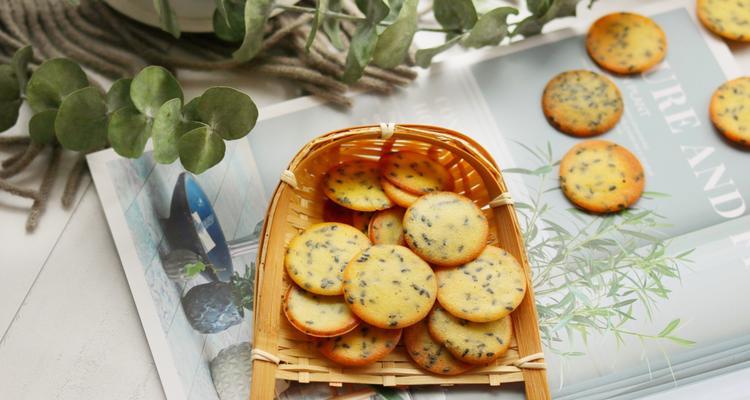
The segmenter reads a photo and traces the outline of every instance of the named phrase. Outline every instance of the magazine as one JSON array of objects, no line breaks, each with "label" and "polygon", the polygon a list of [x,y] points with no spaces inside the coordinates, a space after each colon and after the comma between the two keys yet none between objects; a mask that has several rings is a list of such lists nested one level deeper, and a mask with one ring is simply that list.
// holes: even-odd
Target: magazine
[{"label": "magazine", "polygon": [[[381,122],[416,123],[443,126],[469,135],[485,147],[500,165],[516,204],[529,255],[551,390],[556,399],[636,398],[750,366],[750,245],[750,176],[747,169],[749,153],[724,141],[708,119],[708,103],[715,88],[740,73],[725,44],[709,35],[695,20],[693,0],[664,2],[636,11],[651,16],[665,31],[670,45],[666,59],[655,69],[633,77],[607,75],[618,85],[625,101],[625,114],[615,129],[600,138],[628,147],[643,162],[648,190],[634,208],[612,216],[593,216],[573,208],[557,187],[557,162],[578,139],[559,133],[545,121],[539,102],[544,85],[555,75],[569,69],[589,69],[604,73],[587,56],[582,37],[591,21],[580,21],[580,27],[559,31],[438,64],[409,87],[389,97],[358,93],[350,110],[339,110],[312,98],[301,98],[265,108],[255,129],[246,139],[232,142],[222,163],[199,176],[189,175],[178,164],[156,165],[148,152],[138,160],[122,159],[109,149],[89,156],[89,164],[168,399],[219,399],[209,365],[222,349],[252,340],[251,312],[247,311],[213,333],[200,333],[196,313],[181,304],[190,289],[218,279],[252,280],[258,232],[270,198],[287,163],[306,142],[323,133],[348,126]],[[375,398],[434,399],[523,398],[523,386],[389,389],[354,386],[333,389],[324,384],[294,384],[289,389],[280,381],[278,388],[282,399],[322,399],[353,391],[371,393]],[[170,267],[174,261],[197,254],[207,257],[214,266],[184,280]]]}]

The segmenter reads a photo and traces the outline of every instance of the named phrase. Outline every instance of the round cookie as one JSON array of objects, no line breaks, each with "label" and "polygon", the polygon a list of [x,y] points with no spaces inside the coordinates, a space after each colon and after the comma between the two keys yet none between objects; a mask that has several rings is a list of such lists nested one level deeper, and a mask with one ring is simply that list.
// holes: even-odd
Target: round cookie
[{"label": "round cookie", "polygon": [[369,239],[361,232],[351,226],[339,223],[320,223],[311,226],[293,239],[289,244],[285,258],[285,267],[290,278],[301,287],[310,292],[322,295],[339,295],[343,293],[342,280],[342,271],[347,264],[356,254],[370,246]]},{"label": "round cookie", "polygon": [[331,200],[326,200],[323,206],[322,218],[324,222],[337,222],[352,225],[353,221],[353,215],[354,211],[339,205]]},{"label": "round cookie", "polygon": [[437,192],[423,196],[407,209],[403,222],[406,242],[413,251],[427,261],[435,265],[447,267],[461,265],[473,259],[483,250],[486,245],[489,230],[488,221],[482,212],[470,199],[452,192]]},{"label": "round cookie", "polygon": [[405,245],[404,236],[402,223],[405,210],[401,208],[393,208],[377,212],[370,221],[369,228],[369,238],[373,244],[384,244]]},{"label": "round cookie", "polygon": [[662,29],[651,19],[638,14],[623,12],[603,16],[593,23],[588,32],[586,39],[586,47],[589,55],[598,65],[609,71],[620,74],[633,74],[643,72],[651,68],[663,60],[666,54],[667,46],[666,36]]},{"label": "round cookie", "polygon": [[443,344],[453,356],[464,362],[477,365],[485,365],[503,356],[509,347],[512,335],[512,325],[510,316],[491,322],[477,323],[463,320],[453,316],[439,307],[435,307],[429,316],[428,325],[430,335],[438,342]]},{"label": "round cookie", "polygon": [[396,186],[408,192],[416,194],[424,194],[437,191],[450,190],[453,185],[452,178],[448,170],[439,163],[422,154],[404,151],[386,154],[381,158],[382,174],[385,178]]},{"label": "round cookie", "polygon": [[399,188],[393,184],[388,181],[387,179],[381,178],[381,182],[383,189],[386,194],[393,202],[402,207],[407,208],[417,200],[421,196],[414,194],[410,193]]},{"label": "round cookie", "polygon": [[727,82],[721,85],[713,94],[709,107],[709,111],[710,117],[715,127],[728,139],[736,143],[746,146],[750,146],[750,78],[746,77],[741,77]]},{"label": "round cookie", "polygon": [[560,165],[560,183],[562,191],[569,200],[581,208],[596,213],[603,213],[616,212],[626,208],[635,203],[640,197],[644,189],[645,181],[643,169],[637,158],[625,148],[609,141],[599,140],[590,140],[574,145],[562,159]]},{"label": "round cookie", "polygon": [[367,233],[369,228],[369,224],[374,214],[373,212],[358,211],[354,211],[352,218],[352,225],[357,229],[363,232],[363,233]]},{"label": "round cookie", "polygon": [[394,245],[375,245],[362,252],[349,262],[343,273],[343,290],[346,301],[357,316],[368,324],[381,328],[394,329],[405,327],[415,323],[422,319],[428,314],[436,299],[437,285],[434,273],[429,265],[405,247]]},{"label": "round cookie", "polygon": [[363,366],[374,363],[387,355],[395,349],[400,339],[402,333],[402,329],[382,329],[362,324],[359,327],[341,336],[320,340],[317,344],[317,348],[324,356],[333,361],[340,364],[350,366]]},{"label": "round cookie", "polygon": [[353,160],[336,166],[329,170],[323,180],[323,190],[328,197],[339,205],[358,211],[375,211],[389,208],[395,205],[385,193],[380,183],[379,166],[377,162],[365,160]]},{"label": "round cookie", "polygon": [[742,1],[710,0],[697,0],[697,16],[704,26],[714,33],[727,39],[747,42],[750,41],[750,5]]},{"label": "round cookie", "polygon": [[342,296],[322,296],[313,294],[301,289],[295,285],[291,285],[284,298],[283,310],[291,325],[307,335],[318,337],[330,337],[340,335],[350,331],[359,325],[359,321],[346,304]]},{"label": "round cookie", "polygon": [[477,258],[456,268],[441,269],[436,272],[438,283],[438,300],[441,306],[453,315],[474,322],[487,322],[497,320],[511,313],[521,302],[524,296],[526,288],[526,280],[524,270],[514,257],[504,250],[494,246],[488,245]]},{"label": "round cookie", "polygon": [[465,372],[473,367],[472,365],[462,362],[454,357],[443,345],[435,341],[429,333],[427,322],[423,320],[415,324],[404,329],[403,334],[403,340],[404,346],[413,361],[422,368],[433,373],[443,375],[456,375]]},{"label": "round cookie", "polygon": [[624,108],[621,93],[613,82],[603,75],[588,70],[574,70],[561,73],[549,81],[545,88],[542,99],[542,105],[543,111],[550,124],[560,131],[579,137],[586,137],[601,134],[613,128],[621,118]]}]

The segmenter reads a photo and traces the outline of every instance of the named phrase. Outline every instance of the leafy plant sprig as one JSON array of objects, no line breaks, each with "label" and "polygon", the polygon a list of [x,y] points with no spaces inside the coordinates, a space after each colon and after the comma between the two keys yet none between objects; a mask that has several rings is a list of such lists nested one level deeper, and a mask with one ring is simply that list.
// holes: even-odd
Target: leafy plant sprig
[{"label": "leafy plant sprig", "polygon": [[562,221],[558,210],[553,210],[545,198],[548,193],[559,190],[557,182],[552,178],[557,165],[549,145],[544,149],[534,149],[521,144],[540,163],[532,169],[519,168],[507,169],[502,172],[521,174],[537,180],[537,186],[533,189],[527,202],[516,202],[531,267],[543,342],[552,350],[564,355],[583,355],[559,347],[564,332],[569,337],[579,336],[585,343],[592,332],[609,333],[621,345],[627,336],[642,340],[666,340],[682,345],[690,345],[694,342],[675,335],[681,321],[675,318],[656,334],[644,333],[626,328],[626,324],[635,319],[633,308],[642,308],[650,319],[659,300],[668,299],[670,292],[664,283],[667,279],[680,279],[680,267],[689,261],[690,250],[677,255],[668,254],[669,243],[658,236],[657,230],[665,226],[663,217],[650,210],[626,210],[617,214],[602,216],[589,215],[575,208],[564,210]]},{"label": "leafy plant sprig", "polygon": [[33,112],[28,124],[28,131],[32,142],[38,145],[60,145],[65,149],[85,153],[110,146],[120,155],[131,158],[141,157],[149,137],[153,139],[154,159],[160,163],[173,163],[178,157],[185,169],[199,174],[221,161],[225,152],[225,141],[238,139],[248,134],[257,121],[258,110],[251,98],[238,90],[227,87],[212,87],[185,104],[181,85],[169,71],[159,66],[150,66],[143,69],[134,77],[115,81],[106,92],[91,83],[79,65],[70,59],[58,58],[45,61],[29,75],[28,61],[32,54],[31,47],[24,47],[15,54],[10,65],[0,65],[0,133],[17,124],[19,108],[25,100]]}]

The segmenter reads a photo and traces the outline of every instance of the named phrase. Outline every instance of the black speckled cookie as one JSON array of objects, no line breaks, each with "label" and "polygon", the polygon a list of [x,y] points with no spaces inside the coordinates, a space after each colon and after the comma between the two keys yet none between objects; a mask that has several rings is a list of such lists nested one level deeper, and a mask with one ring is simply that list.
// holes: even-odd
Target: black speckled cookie
[{"label": "black speckled cookie", "polygon": [[696,12],[699,19],[709,30],[718,35],[727,39],[747,42],[750,41],[750,5],[744,0],[728,1],[730,0],[698,0],[697,5]]},{"label": "black speckled cookie", "polygon": [[443,345],[435,341],[429,333],[427,322],[423,320],[415,324],[404,329],[403,336],[403,343],[408,353],[417,365],[426,370],[433,373],[443,375],[455,375],[460,374],[472,368],[472,365],[462,362],[454,357]]},{"label": "black speckled cookie", "polygon": [[715,92],[712,97],[709,108],[710,119],[719,132],[724,135],[727,139],[744,146],[750,146],[750,78],[746,77],[742,77],[727,82],[721,85]]},{"label": "black speckled cookie", "polygon": [[504,355],[510,345],[512,334],[511,318],[508,316],[496,321],[480,323],[470,322],[453,316],[439,307],[435,307],[429,316],[428,325],[430,334],[437,342],[441,343],[456,357],[460,360],[474,365],[485,365]]},{"label": "black speckled cookie", "polygon": [[444,267],[461,265],[477,257],[486,245],[489,229],[488,221],[480,209],[470,199],[452,192],[437,192],[423,196],[407,209],[403,222],[406,242],[413,251],[429,263]]},{"label": "black speckled cookie", "polygon": [[651,19],[641,15],[627,12],[620,12],[607,15],[600,18],[590,27],[586,40],[587,51],[593,60],[601,67],[609,71],[620,74],[632,74],[644,72],[653,67],[664,59],[667,49],[667,43],[666,36],[662,29]]},{"label": "black speckled cookie", "polygon": [[285,296],[283,308],[285,314],[291,325],[307,335],[318,337],[330,337],[340,335],[353,330],[360,322],[347,306],[342,296],[323,296],[313,294],[301,289],[295,285],[291,285]]},{"label": "black speckled cookie", "polygon": [[317,345],[318,350],[327,358],[339,364],[350,366],[363,366],[371,364],[383,358],[395,349],[400,339],[402,333],[402,329],[382,329],[362,324],[360,326],[344,335],[319,341]]},{"label": "black speckled cookie", "polygon": [[342,271],[347,264],[356,254],[370,246],[370,241],[364,234],[351,226],[339,223],[319,223],[311,226],[293,239],[289,244],[285,258],[285,267],[290,278],[301,287],[310,292],[322,295],[339,295],[343,293],[342,279]]},{"label": "black speckled cookie", "polygon": [[323,181],[323,189],[326,195],[333,201],[347,208],[359,211],[374,211],[386,209],[395,205],[385,193],[380,182],[379,167],[378,162],[365,160],[354,160],[336,166],[328,171]]},{"label": "black speckled cookie", "polygon": [[404,245],[403,227],[402,223],[405,210],[401,208],[395,207],[390,209],[377,212],[370,221],[369,228],[369,238],[373,244],[387,244]]},{"label": "black speckled cookie", "polygon": [[366,323],[380,328],[393,329],[405,327],[415,323],[422,319],[428,314],[436,299],[437,285],[434,273],[430,266],[406,247],[394,245],[374,245],[355,256],[343,271],[343,288],[345,299],[354,313]]},{"label": "black speckled cookie", "polygon": [[437,191],[450,190],[453,186],[452,178],[448,170],[439,163],[422,154],[406,151],[388,153],[381,158],[382,176],[398,187],[408,192],[416,194],[424,194]]}]

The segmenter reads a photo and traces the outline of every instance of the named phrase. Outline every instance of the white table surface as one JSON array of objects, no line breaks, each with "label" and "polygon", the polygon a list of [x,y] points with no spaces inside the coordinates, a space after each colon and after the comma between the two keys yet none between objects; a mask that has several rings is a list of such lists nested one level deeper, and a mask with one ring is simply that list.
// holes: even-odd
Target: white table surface
[{"label": "white table surface", "polygon": [[[58,201],[64,182],[58,180],[52,195],[52,200],[37,232],[32,235],[25,234],[23,228],[29,203],[0,192],[0,399],[101,399],[156,400],[164,398],[157,373],[112,239],[94,187],[88,179],[84,181],[80,200],[72,210],[62,210]],[[186,97],[190,98],[208,86],[221,84],[242,88],[253,97],[261,107],[292,97],[293,90],[276,82],[222,72],[218,73],[185,73],[180,76],[186,89]],[[750,70],[750,45],[732,45],[732,50],[746,74]],[[32,184],[42,172],[43,164],[38,161],[23,180]],[[652,2],[645,0],[631,1],[616,0],[629,7]],[[748,374],[739,374],[739,381]]]}]

